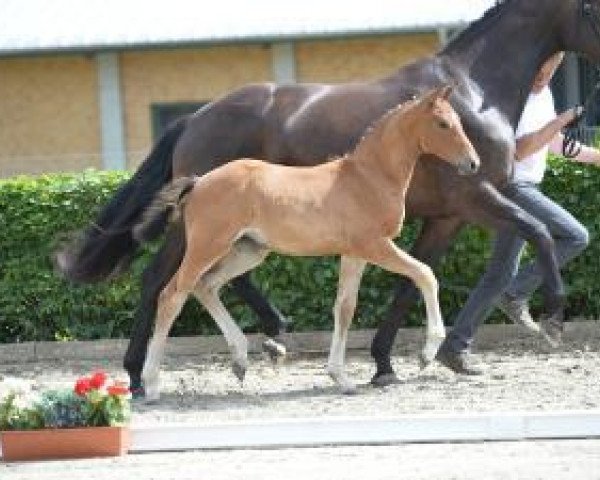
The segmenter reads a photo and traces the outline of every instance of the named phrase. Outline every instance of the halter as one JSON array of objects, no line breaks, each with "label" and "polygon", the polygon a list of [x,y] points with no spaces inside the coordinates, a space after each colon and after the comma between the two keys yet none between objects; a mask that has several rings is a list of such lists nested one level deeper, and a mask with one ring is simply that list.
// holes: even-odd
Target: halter
[{"label": "halter", "polygon": [[[600,90],[600,80],[598,80],[591,91],[588,95],[583,105],[583,112],[567,125],[564,136],[562,148],[563,155],[568,158],[574,158],[578,156],[582,149],[581,143],[583,139],[581,124],[586,112]],[[581,5],[581,14],[584,19],[588,20],[597,39],[600,43],[600,13],[594,9],[591,0],[582,0]],[[600,77],[600,67],[596,66],[597,77]]]}]

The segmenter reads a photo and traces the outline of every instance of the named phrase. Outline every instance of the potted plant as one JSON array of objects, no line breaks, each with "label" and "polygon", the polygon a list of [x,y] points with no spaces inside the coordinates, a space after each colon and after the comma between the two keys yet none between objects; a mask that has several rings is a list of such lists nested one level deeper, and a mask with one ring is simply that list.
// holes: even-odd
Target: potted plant
[{"label": "potted plant", "polygon": [[0,434],[3,461],[61,458],[77,458],[99,456],[113,456],[125,454],[129,446],[129,430],[127,426],[130,414],[130,396],[127,386],[118,382],[109,382],[106,374],[102,371],[96,371],[92,375],[78,379],[73,388],[48,390],[37,392],[24,389],[11,390],[0,402]]}]

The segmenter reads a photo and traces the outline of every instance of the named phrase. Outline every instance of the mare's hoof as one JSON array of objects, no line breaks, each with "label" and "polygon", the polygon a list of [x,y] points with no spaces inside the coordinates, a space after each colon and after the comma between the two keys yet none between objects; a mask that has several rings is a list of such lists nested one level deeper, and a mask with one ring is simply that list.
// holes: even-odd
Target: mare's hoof
[{"label": "mare's hoof", "polygon": [[544,337],[552,347],[556,348],[560,345],[562,341],[562,337],[564,330],[564,326],[562,320],[559,316],[554,315],[552,316],[542,316],[540,320],[540,328],[541,332]]},{"label": "mare's hoof", "polygon": [[340,387],[342,395],[352,396],[358,394],[358,389],[356,385],[352,384],[348,384]]},{"label": "mare's hoof", "polygon": [[246,366],[239,362],[235,361],[232,364],[232,370],[233,372],[240,382],[242,385],[244,380],[247,368]]},{"label": "mare's hoof", "polygon": [[272,338],[268,338],[262,343],[262,347],[264,351],[268,354],[270,359],[275,363],[282,359],[286,356],[287,352],[286,346]]},{"label": "mare's hoof", "polygon": [[146,395],[144,387],[141,385],[137,387],[131,387],[130,390],[132,396],[132,400],[136,401],[145,399]]},{"label": "mare's hoof", "polygon": [[376,387],[385,387],[391,385],[399,384],[401,383],[397,376],[393,373],[380,374],[382,375],[375,374],[371,380],[371,384]]}]

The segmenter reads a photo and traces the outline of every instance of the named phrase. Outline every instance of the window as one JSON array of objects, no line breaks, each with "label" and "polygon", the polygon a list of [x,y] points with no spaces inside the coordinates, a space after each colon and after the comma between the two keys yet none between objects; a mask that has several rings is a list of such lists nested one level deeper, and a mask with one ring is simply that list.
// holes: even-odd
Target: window
[{"label": "window", "polygon": [[155,142],[167,127],[175,120],[184,115],[193,113],[209,102],[204,101],[202,102],[161,103],[151,105],[152,135]]}]

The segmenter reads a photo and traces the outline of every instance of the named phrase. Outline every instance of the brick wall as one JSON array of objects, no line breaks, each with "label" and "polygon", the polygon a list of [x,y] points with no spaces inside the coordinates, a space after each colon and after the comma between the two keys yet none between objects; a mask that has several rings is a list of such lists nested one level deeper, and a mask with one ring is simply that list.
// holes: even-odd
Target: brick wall
[{"label": "brick wall", "polygon": [[125,53],[121,55],[121,69],[125,115],[126,142],[128,153],[128,167],[135,167],[150,148],[152,141],[152,130],[150,106],[154,103],[181,102],[198,102],[211,100],[235,88],[248,83],[269,81],[271,77],[271,53],[268,47],[253,45],[245,46],[225,46],[191,49],[137,52]]},{"label": "brick wall", "polygon": [[20,173],[37,173],[69,170],[76,171],[92,166],[100,167],[99,149],[100,141],[98,113],[96,64],[92,56],[63,56],[10,58],[0,58],[0,178]]},{"label": "brick wall", "polygon": [[[90,166],[102,168],[97,85],[97,70],[94,56],[66,55],[40,57],[0,58],[0,178],[16,174],[80,170]],[[119,54],[124,112],[125,138],[129,168],[135,168],[148,152],[152,143],[151,105],[156,103],[199,102],[210,100],[246,83],[272,80],[271,52],[268,45],[230,45],[164,50],[129,51]],[[431,34],[415,34],[298,42],[295,47],[297,80],[301,82],[340,82],[376,78],[389,74],[400,66],[416,58],[433,53],[438,47],[437,35]]]},{"label": "brick wall", "polygon": [[386,76],[401,66],[415,59],[434,53],[439,47],[438,35],[428,34],[417,34],[413,35],[394,35],[352,39],[329,40],[302,42],[296,44],[297,82],[343,82],[372,79]]}]

